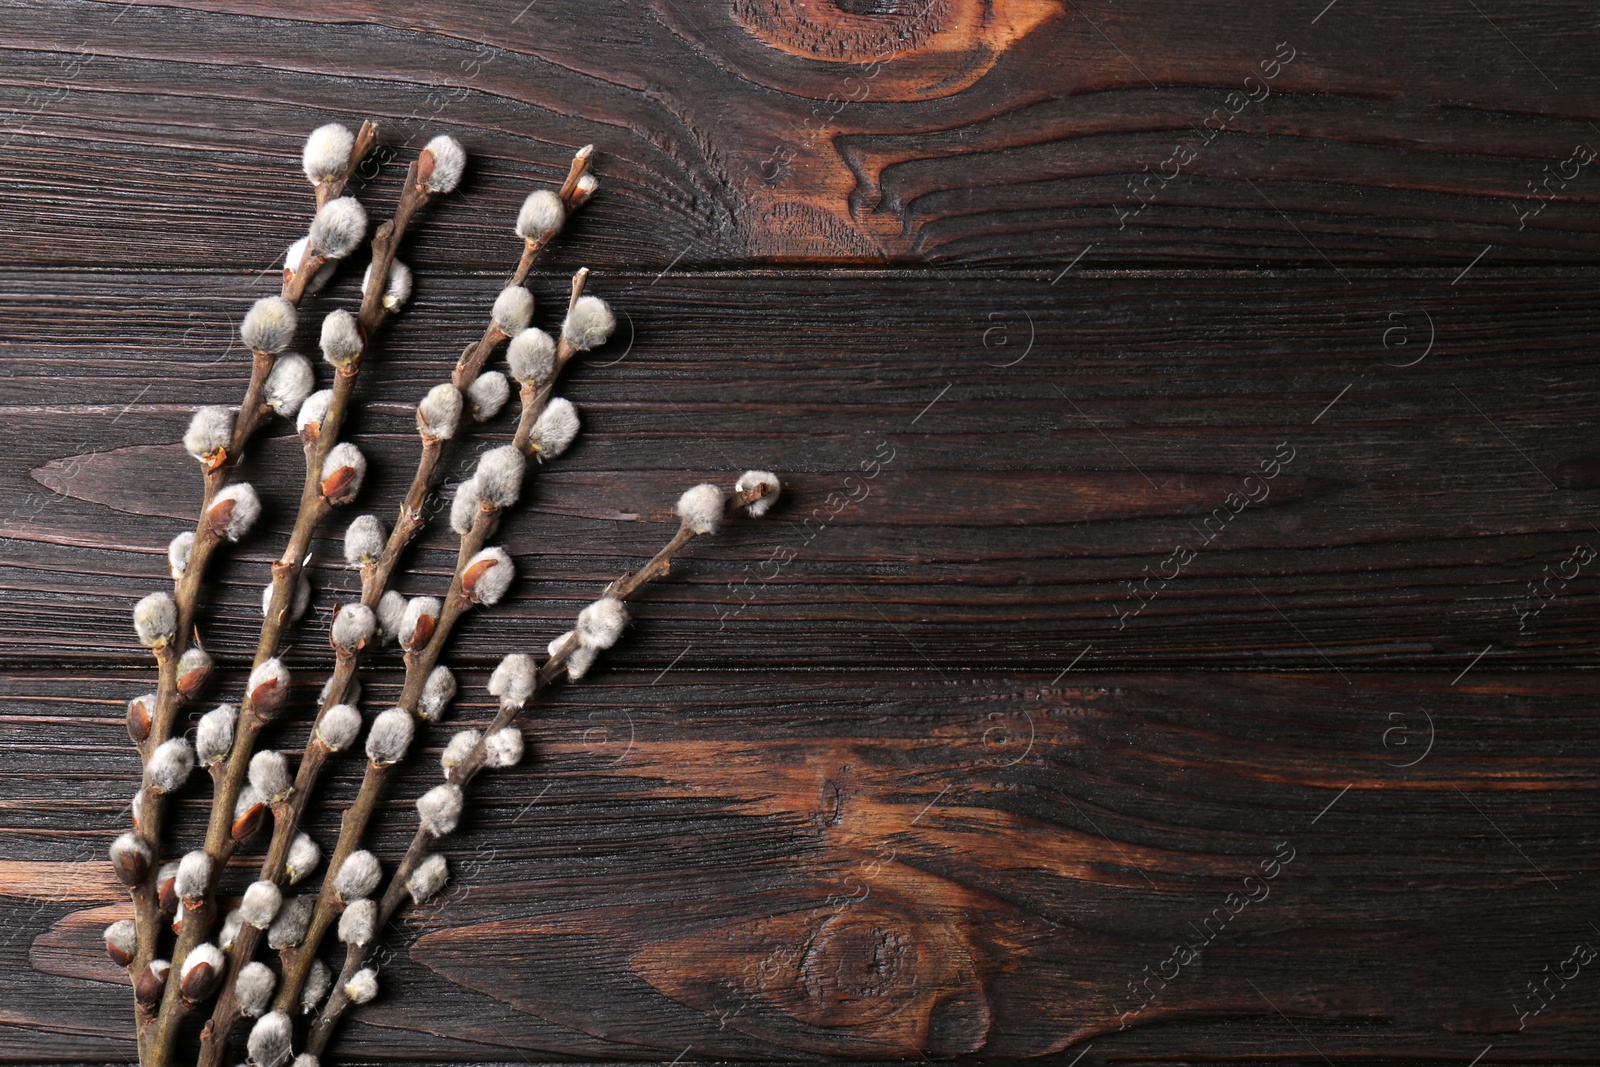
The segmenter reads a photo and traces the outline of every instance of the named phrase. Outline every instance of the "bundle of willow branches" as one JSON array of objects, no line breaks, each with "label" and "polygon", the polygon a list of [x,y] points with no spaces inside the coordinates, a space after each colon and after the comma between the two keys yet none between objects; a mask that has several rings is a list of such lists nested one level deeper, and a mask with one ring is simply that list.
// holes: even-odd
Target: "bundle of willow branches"
[{"label": "bundle of willow branches", "polygon": [[[437,895],[450,875],[440,842],[459,825],[471,781],[485,769],[515,766],[525,751],[518,717],[552,682],[583,677],[630,622],[626,602],[668,570],[678,552],[740,511],[759,517],[774,503],[781,485],[769,471],[747,471],[729,491],[710,483],[691,487],[678,500],[679,529],[649,562],[606,587],[566,633],[505,656],[487,684],[499,710],[485,729],[463,729],[448,739],[441,762],[444,781],[418,796],[416,835],[391,869],[362,843],[390,779],[427,727],[442,720],[458,686],[443,656],[454,626],[470,610],[500,602],[515,577],[515,561],[492,541],[504,513],[516,505],[530,470],[564,453],[580,430],[574,405],[551,395],[560,373],[578,354],[606,343],[616,322],[606,301],[585,292],[590,271],[575,274],[556,336],[533,325],[535,300],[525,283],[539,254],[598,189],[588,145],[575,155],[563,186],[530,193],[513,228],[522,245],[510,280],[493,299],[484,332],[416,406],[419,458],[391,528],[369,513],[348,522],[344,558],[359,575],[360,598],[334,607],[328,638],[332,654],[303,753],[281,752],[257,744],[296,712],[291,674],[280,658],[307,612],[312,593],[304,571],[314,537],[327,518],[359,497],[369,463],[357,445],[339,437],[363,365],[377,357],[380,330],[410,296],[412,274],[395,253],[423,209],[457,188],[468,159],[452,137],[434,137],[410,165],[393,215],[367,239],[368,213],[345,189],[378,137],[366,122],[357,133],[329,124],[311,133],[302,160],[317,203],[308,233],[287,250],[281,295],[256,301],[239,331],[252,354],[251,374],[240,407],[202,407],[183,439],[204,475],[198,520],[168,548],[173,588],[149,594],[133,610],[134,631],[156,660],[157,689],[128,702],[128,725],[144,765],[131,828],[110,846],[112,865],[133,899],[134,916],[105,930],[107,952],[131,977],[141,1064],[163,1067],[173,1062],[186,1019],[210,1010],[200,1030],[200,1064],[213,1067],[231,1062],[239,1032],[252,1065],[314,1067],[347,1011],[379,994],[372,954],[398,910]],[[264,509],[254,488],[231,477],[252,440],[274,415],[295,419],[304,454],[303,486],[291,533],[265,590],[257,650],[243,692],[194,718],[192,741],[184,713],[207,691],[215,670],[196,623],[208,567],[218,552],[248,534]],[[404,596],[393,587],[402,556],[426,523],[443,456],[469,423],[491,420],[510,399],[514,379],[521,412],[510,441],[482,451],[472,475],[454,487],[448,519],[460,542],[455,568],[443,596]],[[312,361],[294,352],[301,304],[324,287],[341,262],[371,244],[358,310],[330,309],[322,320],[319,342],[333,384],[318,392]],[[366,757],[359,788],[329,852],[302,829],[325,774],[360,743]],[[211,809],[203,842],[183,852],[167,826],[168,802],[201,766],[211,774]],[[360,709],[361,675],[369,654],[393,643],[403,653],[404,683],[397,704],[367,718]],[[223,872],[270,823],[270,837],[254,877],[224,913]],[[330,931],[346,946],[337,974],[321,957]],[[487,367],[504,343],[508,374]],[[300,889],[321,868],[321,888]]]}]

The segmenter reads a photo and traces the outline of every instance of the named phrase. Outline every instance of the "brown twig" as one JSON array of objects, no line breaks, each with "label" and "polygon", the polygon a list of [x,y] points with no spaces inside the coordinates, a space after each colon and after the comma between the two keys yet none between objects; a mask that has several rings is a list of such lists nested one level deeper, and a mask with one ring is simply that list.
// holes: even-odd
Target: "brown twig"
[{"label": "brown twig", "polygon": [[[306,469],[299,509],[284,555],[272,565],[272,589],[260,633],[254,664],[256,668],[275,656],[288,624],[291,606],[315,529],[334,507],[324,495],[323,465],[337,439],[365,353],[389,312],[381,300],[397,245],[414,213],[432,196],[417,177],[418,163],[411,164],[394,220],[383,225],[373,243],[373,264],[359,320],[362,351],[338,367],[327,412],[304,445]],[[257,713],[251,693],[241,703],[236,735],[227,760],[213,768],[214,796],[203,850],[213,859],[214,871],[219,874],[237,846],[234,836],[234,808],[244,785],[257,736],[267,720]],[[165,1067],[170,1058],[180,1022],[195,1005],[184,997],[177,981],[169,980],[147,1052],[146,1067]],[[180,973],[187,955],[209,934],[214,916],[216,873],[203,900],[193,909],[187,906],[171,961],[174,974]]]},{"label": "brown twig", "polygon": [[[378,936],[404,904],[410,878],[436,838],[426,825],[420,823],[379,904],[374,935],[363,944],[348,944],[345,963],[326,1006],[311,1027],[305,1051],[320,1057],[350,1002],[343,988],[366,963],[378,942]],[[601,596],[626,600],[637,594],[646,584],[669,573],[672,559],[698,535],[684,522],[669,542],[642,568],[611,583]],[[522,711],[525,704],[503,701],[496,715],[469,753],[446,773],[446,781],[464,789],[486,765],[488,739],[511,724]],[[566,661],[580,644],[574,633],[554,649],[536,676],[537,682],[533,695],[560,677]],[[725,504],[724,519],[766,496],[771,489],[765,484],[732,495]]]}]

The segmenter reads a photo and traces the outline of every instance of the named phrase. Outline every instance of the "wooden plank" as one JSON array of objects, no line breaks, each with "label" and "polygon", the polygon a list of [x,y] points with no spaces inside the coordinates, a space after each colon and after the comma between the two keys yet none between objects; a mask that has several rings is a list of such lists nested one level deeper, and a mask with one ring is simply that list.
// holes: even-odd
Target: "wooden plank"
[{"label": "wooden plank", "polygon": [[[1586,10],[1559,0],[1375,11],[1346,3],[1318,11],[1156,0],[1059,4],[1036,0],[934,0],[922,6],[696,4],[692,15],[672,1],[526,5],[503,0],[447,10],[421,3],[323,5],[305,13],[254,0],[153,5],[34,0],[6,7],[0,105],[6,112],[10,195],[0,209],[15,254],[34,263],[262,267],[302,229],[306,192],[295,166],[303,133],[328,118],[378,118],[396,144],[414,147],[439,129],[459,136],[479,158],[469,200],[440,210],[425,239],[431,260],[479,270],[499,263],[498,241],[530,183],[554,181],[573,147],[596,142],[607,191],[576,231],[585,260],[610,267],[729,266],[757,261],[1064,265],[1087,250],[1086,265],[1355,265],[1592,262],[1600,232],[1600,181],[1594,177],[1600,80]],[[392,179],[371,190],[375,206],[393,195]]]},{"label": "wooden plank", "polygon": [[[994,1059],[1084,1053],[1086,1063],[1173,1058],[1200,1046],[1220,1060],[1433,1057],[1592,1062],[1597,986],[1572,974],[1574,945],[1600,945],[1587,913],[1596,866],[1597,681],[1590,672],[1505,673],[1481,668],[1452,688],[1417,674],[1164,674],[1068,676],[982,672],[947,681],[930,672],[609,672],[558,693],[532,720],[533,761],[487,779],[464,830],[449,842],[458,878],[442,904],[411,915],[383,972],[390,994],[361,1012],[343,1054],[363,1060],[506,1060],[518,1049],[543,1058],[898,1058],[977,1052]],[[126,991],[99,957],[98,928],[116,908],[99,853],[121,820],[137,769],[118,720],[129,674],[13,674],[0,701],[0,752],[10,769],[0,816],[0,910],[10,937],[0,942],[0,1058],[126,1056]],[[429,735],[425,764],[409,767],[381,822],[378,851],[390,861],[409,838],[407,800],[429,784],[441,735]],[[483,671],[470,671],[458,722],[486,719]],[[180,803],[182,833],[199,832],[201,785]],[[343,766],[332,796],[348,797],[355,772]],[[337,812],[324,810],[311,829],[326,840]],[[304,728],[286,727],[280,743],[297,745]]]},{"label": "wooden plank", "polygon": [[[647,594],[615,662],[637,668],[793,665],[908,667],[1085,667],[1426,665],[1452,676],[1484,654],[1486,665],[1593,664],[1596,650],[1596,418],[1592,349],[1600,290],[1592,273],[1504,275],[1480,269],[1452,287],[1441,275],[1356,277],[1086,276],[1057,284],[1037,273],[597,275],[593,284],[632,321],[562,387],[584,412],[586,431],[572,452],[539,474],[527,508],[505,524],[504,539],[529,572],[503,606],[466,624],[456,655],[478,663],[556,636],[587,597],[664,542],[680,488],[752,466],[782,470],[791,489],[770,523],[743,523],[695,547],[672,579]],[[0,323],[13,459],[0,478],[6,500],[0,658],[13,663],[143,663],[125,619],[133,601],[165,581],[164,546],[194,506],[194,465],[176,444],[194,404],[235,402],[246,371],[224,338],[253,289],[246,278],[11,272]],[[361,506],[390,516],[416,456],[410,408],[474,331],[493,280],[425,274],[418,299],[362,382],[353,434],[375,463]],[[260,586],[281,546],[300,478],[297,448],[281,427],[249,465],[271,514],[226,567],[204,624],[207,644],[228,661],[253,651]],[[454,538],[438,530],[427,536],[402,589],[438,593],[453,559]],[[331,539],[317,546],[318,623],[355,584]],[[508,429],[509,412],[451,461],[457,472]],[[535,288],[550,301],[565,283],[544,275]],[[304,643],[310,664],[324,660],[320,635]]]}]

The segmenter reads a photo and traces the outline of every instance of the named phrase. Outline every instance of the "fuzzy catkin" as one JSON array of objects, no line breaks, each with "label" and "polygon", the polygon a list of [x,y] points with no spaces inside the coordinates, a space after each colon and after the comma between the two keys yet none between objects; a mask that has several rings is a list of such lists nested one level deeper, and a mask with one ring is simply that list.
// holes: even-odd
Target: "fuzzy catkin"
[{"label": "fuzzy catkin", "polygon": [[282,902],[282,892],[272,880],[259,880],[248,887],[244,894],[239,908],[242,921],[258,929],[267,929],[276,916]]},{"label": "fuzzy catkin", "polygon": [[[285,267],[290,276],[295,275],[299,270],[310,246],[310,236],[302,236],[289,247],[285,255]],[[329,260],[321,264],[303,290],[309,294],[317,293],[326,286],[337,268],[337,261]]]},{"label": "fuzzy catkin", "polygon": [[177,607],[170,593],[161,591],[145,596],[136,604],[133,613],[133,623],[136,634],[142,644],[153,649],[165,646],[176,635]]},{"label": "fuzzy catkin", "polygon": [[[428,596],[420,596],[411,599],[408,603],[400,626],[399,637],[402,644],[409,647],[413,644],[419,626],[427,625],[431,634],[431,626],[437,619],[442,609],[441,602],[436,598]],[[430,621],[426,624],[422,623],[424,618]]]},{"label": "fuzzy catkin", "polygon": [[536,327],[529,327],[516,334],[508,344],[506,356],[511,376],[524,385],[541,386],[553,377],[555,366],[556,343],[548,333]]},{"label": "fuzzy catkin", "polygon": [[369,898],[361,898],[349,902],[338,924],[338,936],[340,941],[348,945],[363,946],[370,942],[376,930],[377,910],[377,903]]},{"label": "fuzzy catkin", "polygon": [[320,864],[322,856],[321,849],[309,835],[302,831],[297,833],[290,846],[285,865],[285,873],[290,884],[295,884],[301,881],[316,869]]},{"label": "fuzzy catkin", "polygon": [[724,492],[719,486],[709,483],[702,483],[684,492],[678,501],[677,512],[682,522],[697,534],[711,534],[717,530],[722,519],[725,496]]},{"label": "fuzzy catkin", "polygon": [[378,990],[376,972],[370,968],[362,968],[344,985],[343,992],[352,1003],[359,1005],[367,1003],[376,997]]},{"label": "fuzzy catkin", "polygon": [[580,431],[580,420],[575,406],[564,398],[553,398],[546,406],[535,421],[531,434],[531,442],[542,460],[557,457],[565,452]]},{"label": "fuzzy catkin", "polygon": [[348,856],[335,874],[334,887],[340,899],[346,902],[369,896],[381,881],[382,875],[381,865],[375,855],[366,850],[358,850]]},{"label": "fuzzy catkin", "polygon": [[438,893],[448,879],[448,862],[445,856],[436,853],[431,854],[418,865],[407,880],[406,887],[415,904],[422,904]]},{"label": "fuzzy catkin", "polygon": [[520,707],[532,696],[537,684],[537,666],[532,656],[520,653],[515,653],[504,656],[492,673],[487,688],[490,694],[500,698],[502,705]]},{"label": "fuzzy catkin", "polygon": [[474,380],[468,390],[467,398],[470,404],[472,420],[481,422],[494,418],[504,406],[510,395],[510,387],[505,375],[497,371],[490,371],[482,374]]},{"label": "fuzzy catkin", "polygon": [[184,444],[187,451],[197,459],[203,460],[225,450],[231,442],[236,420],[234,409],[225,406],[213,405],[200,408],[193,415],[184,437]]},{"label": "fuzzy catkin", "polygon": [[491,322],[504,335],[512,337],[529,326],[534,309],[534,297],[528,289],[519,285],[506,286],[498,295],[491,310]]},{"label": "fuzzy catkin", "polygon": [[481,736],[479,731],[472,729],[465,729],[453,734],[440,757],[440,765],[447,777],[458,766],[462,764],[478,744]]},{"label": "fuzzy catkin", "polygon": [[387,539],[384,524],[375,515],[365,514],[354,519],[346,529],[343,543],[345,559],[353,567],[359,568],[363,563],[375,561],[382,555]]},{"label": "fuzzy catkin", "polygon": [[598,297],[585,295],[575,303],[564,320],[562,331],[563,340],[577,350],[590,350],[604,343],[614,331],[616,324],[614,315],[606,302]]},{"label": "fuzzy catkin", "polygon": [[414,723],[411,714],[401,707],[393,707],[377,716],[368,734],[366,749],[369,761],[374,765],[380,767],[392,765],[404,758],[414,735]]},{"label": "fuzzy catkin", "polygon": [[276,917],[268,929],[268,946],[274,950],[298,946],[303,940],[308,929],[315,906],[315,898],[308,894],[288,899],[282,904]]},{"label": "fuzzy catkin", "polygon": [[515,228],[515,233],[528,241],[539,241],[545,239],[561,229],[566,215],[565,207],[558,193],[550,190],[538,190],[528,195],[520,208]]},{"label": "fuzzy catkin", "polygon": [[239,482],[226,486],[215,495],[208,511],[214,528],[220,527],[220,532],[229,542],[236,542],[251,529],[261,514],[262,506],[258,495],[250,483]]},{"label": "fuzzy catkin", "polygon": [[580,640],[586,645],[602,650],[612,648],[631,619],[622,601],[609,596],[596,601],[585,607],[579,614],[576,627]]},{"label": "fuzzy catkin", "polygon": [[158,746],[150,756],[145,768],[146,777],[153,788],[162,793],[173,793],[187,780],[195,765],[195,754],[189,742],[183,737],[169,739]]},{"label": "fuzzy catkin", "polygon": [[330,123],[317,128],[308,136],[303,149],[302,165],[307,178],[314,185],[342,177],[349,166],[356,136],[349,129],[338,123]]},{"label": "fuzzy catkin", "polygon": [[455,190],[463,173],[467,156],[461,145],[452,137],[441,135],[432,139],[423,150],[432,160],[431,170],[421,181],[430,193],[447,193]]},{"label": "fuzzy catkin", "polygon": [[336,367],[343,367],[360,355],[363,349],[363,341],[354,315],[343,309],[335,309],[324,318],[320,336],[320,345],[325,361]]},{"label": "fuzzy catkin", "polygon": [[747,513],[753,517],[762,517],[776,503],[781,492],[781,482],[776,475],[769,471],[761,470],[750,470],[743,473],[735,484],[735,491],[739,493],[747,492],[762,486],[768,487],[766,495],[746,505]]},{"label": "fuzzy catkin", "polygon": [[328,259],[342,259],[354,252],[366,234],[367,216],[364,208],[355,198],[346,196],[330,201],[319,210],[314,218],[308,235],[312,247]]},{"label": "fuzzy catkin", "polygon": [[453,496],[450,513],[451,528],[461,535],[465,535],[470,531],[479,511],[481,499],[478,480],[475,476],[465,480],[458,485]]},{"label": "fuzzy catkin", "polygon": [[305,982],[301,999],[301,1009],[304,1014],[311,1014],[326,998],[331,988],[332,974],[326,963],[319,959],[314,962]]},{"label": "fuzzy catkin", "polygon": [[359,711],[351,704],[341,704],[331,707],[323,713],[316,726],[316,735],[331,752],[337,752],[346,749],[355,739],[361,727],[361,717]]},{"label": "fuzzy catkin", "polygon": [[288,347],[293,338],[297,323],[297,312],[294,305],[280,295],[257,300],[243,319],[240,329],[241,339],[254,352],[276,355]]},{"label": "fuzzy catkin", "polygon": [[227,757],[232,748],[238,713],[236,706],[229,704],[221,704],[202,716],[197,726],[194,745],[196,758],[204,766],[213,766]]},{"label": "fuzzy catkin", "polygon": [[189,901],[201,899],[209,890],[215,865],[211,856],[203,850],[192,850],[180,860],[175,878],[174,889],[179,900]]},{"label": "fuzzy catkin", "polygon": [[321,390],[311,394],[302,404],[296,418],[297,431],[304,435],[320,433],[320,426],[328,411],[332,398],[332,390]]},{"label": "fuzzy catkin", "polygon": [[492,606],[500,601],[508,590],[515,576],[515,569],[510,557],[502,548],[495,546],[480,550],[468,560],[462,574],[471,578],[471,587],[463,586],[473,601],[478,604]]},{"label": "fuzzy catkin", "polygon": [[174,581],[181,580],[186,572],[195,541],[195,533],[185,530],[176,535],[169,544],[168,551],[169,571]]},{"label": "fuzzy catkin", "polygon": [[[397,310],[405,304],[412,291],[413,277],[411,269],[404,263],[396,259],[391,261],[384,291],[381,297],[381,303],[388,310]],[[367,292],[371,284],[372,267],[370,263],[362,281],[363,295]]]},{"label": "fuzzy catkin", "polygon": [[330,631],[330,640],[334,647],[341,651],[354,651],[372,639],[376,631],[376,617],[372,609],[357,601],[341,606],[335,615]]},{"label": "fuzzy catkin", "polygon": [[263,750],[255,753],[250,762],[248,771],[249,783],[271,803],[276,802],[287,796],[293,786],[286,759],[282,753],[274,750]]},{"label": "fuzzy catkin", "polygon": [[264,397],[267,404],[278,414],[285,417],[294,417],[315,386],[315,375],[309,360],[295,352],[280,356],[276,361],[264,385]]},{"label": "fuzzy catkin", "polygon": [[[305,614],[309,606],[311,594],[311,585],[303,572],[297,578],[293,594],[287,607],[286,620],[290,623],[298,622]],[[267,618],[270,614],[275,585],[270,583],[263,588],[262,605],[262,615]]]},{"label": "fuzzy catkin", "polygon": [[405,597],[397,591],[392,589],[386,591],[380,600],[377,610],[379,632],[382,643],[389,644],[397,640],[408,603]]},{"label": "fuzzy catkin", "polygon": [[506,768],[516,765],[522,758],[524,751],[524,740],[521,729],[515,726],[507,726],[488,736],[485,740],[486,766],[493,768]]},{"label": "fuzzy catkin", "polygon": [[485,452],[480,456],[474,477],[480,498],[499,508],[509,508],[517,502],[526,466],[526,460],[521,450],[512,445],[505,445]]},{"label": "fuzzy catkin", "polygon": [[416,805],[420,821],[430,834],[436,837],[446,836],[454,831],[458,825],[464,802],[462,791],[453,782],[434,787],[417,799]]},{"label": "fuzzy catkin", "polygon": [[247,1050],[251,1067],[282,1067],[292,1056],[292,1023],[284,1012],[271,1012],[257,1020],[247,1039]]},{"label": "fuzzy catkin", "polygon": [[367,460],[356,446],[348,442],[340,442],[330,449],[323,462],[321,491],[330,504],[338,505],[350,502],[359,494],[367,468]]},{"label": "fuzzy catkin", "polygon": [[244,1016],[253,1018],[261,1015],[267,1008],[277,983],[275,974],[264,962],[252,961],[241,967],[235,980],[234,993],[240,1011]]},{"label": "fuzzy catkin", "polygon": [[458,429],[463,408],[463,399],[460,389],[448,382],[434,386],[417,406],[417,421],[419,432],[425,439],[444,440],[452,438]]},{"label": "fuzzy catkin", "polygon": [[437,722],[443,715],[449,703],[457,693],[457,681],[448,667],[441,665],[433,669],[426,681],[418,701],[417,714],[427,722]]}]

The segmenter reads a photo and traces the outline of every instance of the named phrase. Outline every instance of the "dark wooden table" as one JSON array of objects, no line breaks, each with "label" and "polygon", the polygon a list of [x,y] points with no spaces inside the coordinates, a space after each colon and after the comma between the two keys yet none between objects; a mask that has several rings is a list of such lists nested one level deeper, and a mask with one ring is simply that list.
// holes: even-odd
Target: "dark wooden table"
[{"label": "dark wooden table", "polygon": [[[412,455],[411,407],[471,336],[516,251],[507,231],[520,199],[593,141],[603,188],[534,277],[547,322],[576,266],[626,317],[618,337],[566,380],[586,430],[503,534],[527,573],[502,608],[470,618],[450,654],[468,686],[457,719],[487,719],[486,672],[504,652],[542,647],[599,588],[665,540],[680,487],[754,466],[784,472],[788,497],[772,517],[703,542],[638,605],[636,626],[593,679],[558,690],[529,727],[535,758],[489,781],[453,851],[458,881],[443,903],[407,915],[384,967],[385,992],[343,1032],[343,1058],[376,1061],[918,1059],[1350,1062],[1596,1062],[1599,1030],[1600,446],[1594,334],[1600,323],[1600,21],[1570,0],[1228,4],[1151,0],[519,1],[465,4],[21,1],[0,8],[2,444],[0,471],[0,1060],[122,1062],[133,1056],[128,993],[98,947],[100,927],[126,910],[103,857],[139,775],[121,708],[153,675],[127,624],[132,603],[165,582],[165,543],[193,513],[199,480],[177,441],[195,405],[237,402],[248,369],[233,331],[307,217],[298,146],[315,124],[375,118],[398,159],[359,190],[381,218],[408,156],[437,131],[458,136],[475,159],[463,194],[433,210],[407,246],[418,292],[360,387],[353,434],[377,465],[361,506],[391,515]],[[299,458],[282,423],[249,462],[271,515],[225,567],[201,621],[232,688],[254,649],[260,588],[287,532]],[[381,817],[380,854],[401,850],[431,766],[415,766]],[[453,539],[435,529],[413,554],[405,591],[435,592],[453,564]],[[320,625],[354,581],[329,533],[312,566]],[[328,661],[318,638],[291,653],[308,701]],[[384,707],[400,673],[383,658],[365,703]],[[348,303],[360,280],[351,274],[312,304]],[[207,793],[196,786],[181,808],[193,834]]]}]

